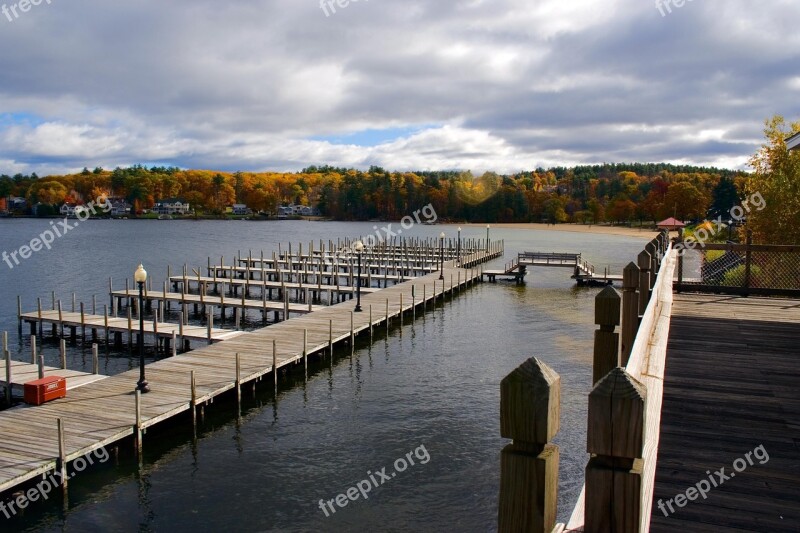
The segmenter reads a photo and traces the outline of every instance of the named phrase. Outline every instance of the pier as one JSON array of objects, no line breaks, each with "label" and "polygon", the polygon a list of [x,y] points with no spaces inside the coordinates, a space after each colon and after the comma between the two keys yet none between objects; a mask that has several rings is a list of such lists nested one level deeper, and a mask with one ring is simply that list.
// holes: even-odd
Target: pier
[{"label": "pier", "polygon": [[[500,435],[513,441],[502,450],[499,531],[575,532],[770,531],[797,531],[800,518],[797,502],[799,481],[800,399],[797,389],[800,366],[796,356],[800,327],[800,299],[786,298],[800,295],[800,254],[795,246],[713,245],[692,254],[678,254],[664,232],[647,246],[623,271],[621,293],[608,286],[596,296],[592,388],[588,398],[587,444],[588,460],[582,489],[567,523],[556,523],[560,451],[553,441],[559,430],[561,379],[543,360],[531,357],[501,383]],[[719,251],[736,254],[723,274],[703,266],[724,256]],[[748,293],[782,298],[740,297]],[[684,276],[693,267],[698,279]],[[571,258],[551,259],[569,263]]]},{"label": "pier", "polygon": [[[147,377],[152,391],[143,395],[135,390],[139,374],[138,369],[95,380],[70,390],[67,398],[38,406],[18,406],[0,413],[0,492],[19,486],[53,470],[64,471],[68,463],[94,450],[132,438],[135,450],[140,453],[144,444],[143,434],[148,428],[189,411],[195,428],[206,407],[222,394],[232,392],[241,409],[242,389],[267,380],[277,390],[281,370],[297,367],[308,375],[309,358],[328,359],[332,364],[337,350],[346,344],[352,354],[357,336],[374,336],[379,328],[388,333],[393,326],[401,327],[449,297],[454,297],[481,280],[480,263],[503,256],[503,242],[498,240],[482,250],[464,248],[457,258],[443,262],[438,271],[376,291],[361,293],[362,312],[355,312],[355,301],[349,300],[330,306],[318,306],[303,314],[247,333],[241,333],[189,352],[175,355],[147,365]],[[33,313],[19,313],[25,320],[41,326],[45,315],[38,310]],[[63,369],[37,368],[37,374],[60,375]],[[179,324],[162,324],[158,327],[160,335],[170,326],[173,339]],[[10,382],[24,378],[25,374],[15,375],[12,365]],[[105,328],[105,322],[96,322],[97,328]],[[59,326],[67,318],[62,314]]]},{"label": "pier", "polygon": [[592,264],[582,259],[581,253],[527,252],[518,253],[517,258],[506,264],[503,269],[488,269],[483,272],[489,282],[494,282],[498,279],[510,279],[518,283],[523,283],[529,267],[565,267],[574,270],[571,278],[576,280],[579,286],[589,285],[593,286],[604,285],[609,285],[615,282],[622,282],[623,276],[611,274],[606,268],[602,273],[598,272]]}]

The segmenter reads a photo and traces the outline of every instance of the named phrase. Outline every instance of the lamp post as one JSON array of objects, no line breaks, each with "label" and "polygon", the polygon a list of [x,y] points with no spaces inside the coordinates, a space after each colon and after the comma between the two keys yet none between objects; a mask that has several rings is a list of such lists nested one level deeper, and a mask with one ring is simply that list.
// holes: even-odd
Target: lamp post
[{"label": "lamp post", "polygon": [[462,228],[458,226],[458,230],[457,251],[457,264],[460,268],[461,264],[461,234]]},{"label": "lamp post", "polygon": [[441,231],[440,236],[440,258],[441,268],[439,280],[444,280],[444,245],[445,233]]},{"label": "lamp post", "polygon": [[489,250],[489,236],[490,226],[491,225],[487,224],[486,229],[486,251],[488,254]]},{"label": "lamp post", "polygon": [[356,285],[357,291],[357,302],[355,307],[354,312],[362,312],[361,303],[361,261],[362,253],[364,249],[363,241],[359,240],[354,243],[354,248],[357,253],[358,258],[357,279]]},{"label": "lamp post", "polygon": [[134,275],[134,281],[138,284],[139,294],[139,328],[138,347],[140,362],[140,378],[137,384],[137,389],[142,393],[147,393],[151,391],[145,377],[144,337],[144,312],[143,293],[144,285],[147,279],[147,272],[140,263]]}]

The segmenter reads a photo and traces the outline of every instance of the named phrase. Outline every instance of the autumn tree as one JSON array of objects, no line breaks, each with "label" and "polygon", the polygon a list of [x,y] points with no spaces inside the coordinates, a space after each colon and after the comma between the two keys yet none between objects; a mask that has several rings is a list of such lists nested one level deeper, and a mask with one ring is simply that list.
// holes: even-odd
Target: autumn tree
[{"label": "autumn tree", "polygon": [[777,115],[766,121],[764,132],[766,141],[749,162],[754,171],[745,182],[745,194],[749,197],[760,194],[766,206],[760,210],[752,208],[748,214],[746,228],[752,230],[754,242],[770,244],[800,244],[800,152],[788,150],[785,140],[793,134],[800,132],[800,121],[787,124],[782,116]]}]

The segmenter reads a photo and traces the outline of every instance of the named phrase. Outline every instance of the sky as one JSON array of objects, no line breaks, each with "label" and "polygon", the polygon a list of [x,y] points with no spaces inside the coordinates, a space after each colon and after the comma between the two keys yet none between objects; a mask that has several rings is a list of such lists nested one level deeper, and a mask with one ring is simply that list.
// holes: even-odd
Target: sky
[{"label": "sky", "polygon": [[234,171],[295,171],[318,164],[362,168],[377,165],[392,170],[465,170],[507,173],[544,167],[611,162],[674,162],[742,169],[763,141],[764,120],[778,113],[792,122],[800,118],[800,3],[796,0],[659,0],[568,0],[189,0],[117,2],[87,0],[0,0],[0,173],[51,174],[138,164]]}]

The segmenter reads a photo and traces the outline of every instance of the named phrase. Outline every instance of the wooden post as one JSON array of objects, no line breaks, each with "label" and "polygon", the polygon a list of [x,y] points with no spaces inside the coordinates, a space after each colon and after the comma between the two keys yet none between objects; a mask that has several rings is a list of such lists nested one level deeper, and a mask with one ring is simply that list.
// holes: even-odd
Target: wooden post
[{"label": "wooden post", "polygon": [[32,335],[31,338],[31,364],[36,364],[37,350],[37,339],[36,335]]},{"label": "wooden post", "polygon": [[62,369],[66,370],[67,368],[66,349],[66,340],[62,338],[61,340],[60,338],[60,348],[59,346],[60,352],[60,356]]},{"label": "wooden post", "polygon": [[277,341],[273,338],[272,345],[272,361],[274,380],[275,391],[277,395],[278,381],[278,377],[277,354]]},{"label": "wooden post", "polygon": [[56,468],[59,471],[63,489],[66,490],[69,477],[67,474],[67,469],[65,433],[64,425],[62,419],[58,417],[57,422],[58,454],[59,454]]},{"label": "wooden post", "polygon": [[637,260],[638,266],[640,270],[638,284],[639,282],[638,314],[641,318],[644,314],[650,299],[651,289],[651,276],[652,256],[646,249],[638,255]]},{"label": "wooden post", "polygon": [[532,357],[501,381],[500,424],[502,437],[514,439],[502,451],[498,527],[499,532],[521,532],[550,533],[555,525],[557,506],[559,448],[551,442],[559,430],[561,377],[544,363]]},{"label": "wooden post", "polygon": [[752,255],[752,230],[748,229],[746,239],[745,266],[745,274],[743,282],[744,293],[745,297],[749,295],[749,289],[751,285]]},{"label": "wooden post", "polygon": [[236,390],[237,410],[237,417],[241,412],[241,369],[240,354],[237,352],[235,355],[235,386]]},{"label": "wooden post", "polygon": [[676,250],[678,257],[678,263],[677,267],[678,273],[677,287],[676,289],[677,293],[681,293],[682,289],[683,279],[683,258],[685,250],[683,243],[683,230],[681,227],[678,231],[678,241],[676,245]]},{"label": "wooden post", "polygon": [[643,505],[642,484],[646,390],[644,386],[619,367],[613,370],[595,385],[589,397],[587,437],[587,451],[592,455],[586,468],[585,483],[585,530],[630,533],[638,533]]},{"label": "wooden post", "polygon": [[197,421],[197,415],[196,406],[197,402],[196,385],[196,379],[195,372],[193,369],[190,373],[191,396],[190,405],[192,414],[192,418],[194,434],[196,437]]},{"label": "wooden post", "polygon": [[351,309],[350,314],[350,334],[351,354],[354,349],[355,330],[354,329],[354,313]]},{"label": "wooden post", "polygon": [[10,408],[12,401],[12,376],[10,352],[7,348],[7,333],[4,332],[3,342],[4,346],[3,351],[5,362],[5,374],[6,382],[5,393],[6,405]]},{"label": "wooden post", "polygon": [[307,328],[303,330],[303,355],[305,374],[307,380],[308,362],[308,330]]},{"label": "wooden post", "polygon": [[172,340],[172,352],[171,354],[174,358],[177,354],[177,336],[175,331],[173,327],[171,342]]},{"label": "wooden post", "polygon": [[332,320],[329,320],[329,351],[331,359],[331,363],[332,362],[334,350],[333,343],[333,337]]},{"label": "wooden post", "polygon": [[99,365],[98,346],[95,342],[92,346],[93,375],[99,375]]},{"label": "wooden post", "polygon": [[207,318],[207,341],[209,345],[212,344],[212,340],[213,318],[213,307],[210,311],[207,306],[206,310]]},{"label": "wooden post", "polygon": [[38,366],[38,379],[40,379],[44,378],[44,356],[40,355],[38,358],[37,362]]},{"label": "wooden post", "polygon": [[639,269],[637,265],[632,262],[627,265],[623,271],[622,317],[622,343],[620,363],[621,367],[627,365],[631,351],[638,329],[639,322],[638,305],[636,290],[639,280]]},{"label": "wooden post", "polygon": [[595,332],[593,361],[593,374],[592,383],[595,384],[612,370],[619,366],[619,333],[614,330],[620,323],[620,317],[621,295],[611,286],[607,286],[595,297],[595,323],[601,327]]}]

